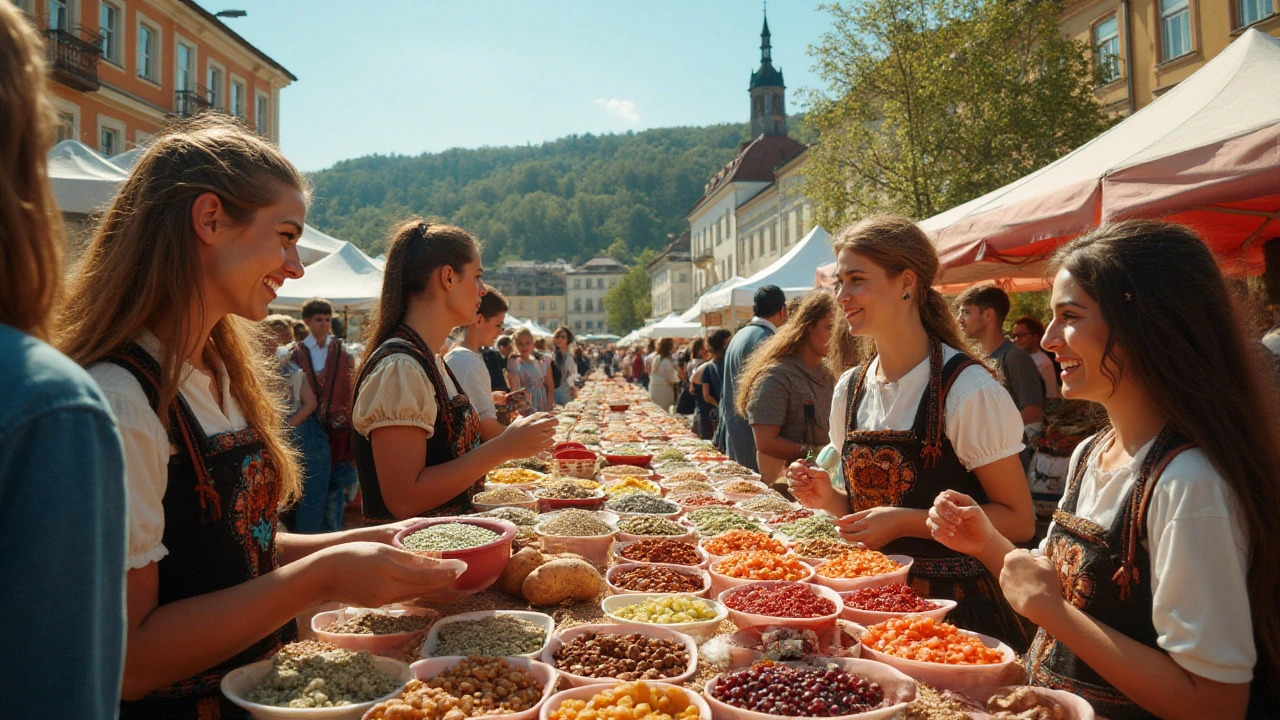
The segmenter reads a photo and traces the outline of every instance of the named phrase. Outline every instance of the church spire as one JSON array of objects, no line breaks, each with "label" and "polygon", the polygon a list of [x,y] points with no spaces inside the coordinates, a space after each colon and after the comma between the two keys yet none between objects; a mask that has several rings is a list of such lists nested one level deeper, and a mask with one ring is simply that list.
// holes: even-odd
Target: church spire
[{"label": "church spire", "polygon": [[752,73],[749,88],[751,100],[751,120],[752,136],[757,137],[762,134],[773,135],[786,135],[785,86],[781,69],[773,67],[771,56],[771,33],[767,25],[767,6],[761,36],[761,59],[759,69]]},{"label": "church spire", "polygon": [[771,34],[767,22],[767,4],[766,6],[763,25],[763,29],[761,35],[761,60],[762,64],[771,63]]}]

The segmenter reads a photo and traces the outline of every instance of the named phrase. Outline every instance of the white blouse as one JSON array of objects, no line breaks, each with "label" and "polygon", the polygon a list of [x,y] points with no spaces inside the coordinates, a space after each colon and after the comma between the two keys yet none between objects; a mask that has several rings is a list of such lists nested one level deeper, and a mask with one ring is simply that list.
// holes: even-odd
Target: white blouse
[{"label": "white blouse", "polygon": [[[124,446],[125,472],[129,498],[128,519],[127,570],[139,569],[164,557],[168,552],[162,542],[165,525],[163,498],[167,488],[168,459],[179,450],[169,442],[168,432],[153,409],[138,380],[124,368],[110,363],[96,363],[87,370],[103,392],[117,420]],[[216,365],[222,405],[216,400],[214,379],[184,362],[179,389],[207,437],[243,429],[248,425],[231,393],[230,384],[225,369],[220,363]],[[159,357],[160,341],[151,331],[145,331],[134,340],[154,357]]]},{"label": "white blouse", "polygon": [[[984,367],[975,366],[964,369],[955,380],[946,398],[944,431],[965,469],[971,470],[1019,453],[1023,448],[1023,420],[1007,391]],[[910,430],[914,426],[917,410],[929,383],[929,362],[928,357],[896,382],[888,382],[881,377],[878,356],[870,364],[864,384],[864,395],[857,414],[857,429],[866,431],[883,430]],[[839,379],[835,388],[830,417],[830,436],[832,444],[839,450],[845,439],[850,384],[855,368],[845,372]],[[960,352],[943,344],[943,364]]]},{"label": "white blouse", "polygon": [[[361,385],[359,395],[352,412],[353,428],[366,438],[375,429],[387,426],[412,426],[425,430],[429,438],[433,435],[438,409],[435,389],[416,358],[403,353],[396,353],[383,358],[369,374]],[[459,392],[445,368],[444,362],[437,353],[433,358],[442,377],[450,397],[456,396]]]},{"label": "white blouse", "polygon": [[[1148,541],[1144,545],[1151,557],[1150,577],[1153,597],[1152,617],[1159,647],[1186,671],[1221,683],[1245,683],[1251,681],[1256,658],[1246,580],[1249,564],[1248,537],[1237,510],[1237,498],[1205,454],[1196,447],[1178,454],[1165,468],[1153,490],[1146,520]],[[1103,473],[1091,458],[1083,476],[1075,515],[1109,528],[1127,501],[1153,439],[1125,465]],[[1081,458],[1083,442],[1071,458],[1071,478]],[[1043,553],[1048,538],[1039,547]]]}]

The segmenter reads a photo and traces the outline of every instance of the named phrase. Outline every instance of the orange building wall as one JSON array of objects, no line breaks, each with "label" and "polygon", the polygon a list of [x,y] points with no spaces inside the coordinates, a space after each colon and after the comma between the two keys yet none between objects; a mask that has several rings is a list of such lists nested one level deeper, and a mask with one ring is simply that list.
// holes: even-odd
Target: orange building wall
[{"label": "orange building wall", "polygon": [[[172,119],[175,109],[177,38],[195,49],[194,83],[206,87],[210,60],[224,71],[219,94],[223,112],[230,112],[232,77],[245,84],[244,119],[249,128],[255,128],[257,92],[269,95],[267,136],[278,142],[278,91],[292,80],[194,11],[173,0],[119,0],[111,4],[121,9],[119,66],[105,58],[98,60],[99,91],[83,92],[51,80],[52,94],[79,107],[78,138],[81,142],[99,150],[99,116],[123,123],[125,132],[117,152],[134,147],[140,140],[139,133],[154,134]],[[137,75],[138,26],[143,20],[159,31],[154,82]],[[79,26],[93,32],[99,32],[102,0],[75,0],[72,28]],[[42,31],[47,25],[48,0],[32,0],[31,11]]]}]

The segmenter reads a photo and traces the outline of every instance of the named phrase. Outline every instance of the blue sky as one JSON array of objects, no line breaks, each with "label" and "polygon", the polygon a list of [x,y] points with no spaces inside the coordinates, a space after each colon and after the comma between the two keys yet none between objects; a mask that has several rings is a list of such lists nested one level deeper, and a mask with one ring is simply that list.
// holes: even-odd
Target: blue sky
[{"label": "blue sky", "polygon": [[[746,0],[221,0],[197,0],[206,10],[246,9],[248,16],[223,21],[300,78],[281,94],[281,146],[303,171],[321,170],[339,160],[376,153],[413,155],[458,147],[534,144],[571,134],[621,132],[659,127],[745,121],[749,115],[747,88],[750,72],[758,65],[761,3]],[[808,0],[777,0],[768,7],[774,63],[785,71],[789,111],[799,110],[795,91],[817,84],[808,50],[827,29],[829,17]]]}]

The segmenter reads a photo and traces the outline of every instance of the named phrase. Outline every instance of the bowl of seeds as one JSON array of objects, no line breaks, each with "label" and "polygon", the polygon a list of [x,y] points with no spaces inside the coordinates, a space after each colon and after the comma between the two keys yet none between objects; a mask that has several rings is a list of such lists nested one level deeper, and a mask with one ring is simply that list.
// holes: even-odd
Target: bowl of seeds
[{"label": "bowl of seeds", "polygon": [[591,481],[563,479],[548,484],[535,492],[538,503],[539,512],[548,512],[570,508],[593,510],[603,507],[607,498],[603,490],[598,487],[592,488],[584,483]]},{"label": "bowl of seeds", "polygon": [[433,626],[421,651],[422,658],[434,657],[478,655],[482,656],[536,658],[541,654],[554,632],[555,620],[548,615],[533,611],[500,610],[462,613],[446,617]]},{"label": "bowl of seeds", "polygon": [[346,650],[319,641],[303,641],[288,644],[273,657],[232,670],[223,677],[220,687],[227,699],[244,709],[255,718],[270,720],[306,718],[310,720],[356,720],[376,704],[398,695],[413,676],[408,665],[395,659]]},{"label": "bowl of seeds", "polygon": [[683,511],[680,505],[673,501],[663,498],[656,494],[647,492],[636,492],[620,496],[614,497],[607,502],[605,508],[618,513],[624,517],[643,515],[664,517],[673,520],[677,518]]},{"label": "bowl of seeds", "polygon": [[452,590],[468,594],[484,590],[494,583],[505,568],[511,554],[511,545],[518,528],[513,524],[499,518],[459,517],[444,517],[423,520],[404,529],[393,537],[393,546],[412,551],[439,553],[442,558],[462,560],[467,563],[467,569],[451,586]]},{"label": "bowl of seeds", "polygon": [[374,654],[400,659],[421,646],[439,613],[433,609],[405,606],[390,606],[384,609],[349,607],[317,614],[311,619],[311,628],[319,640],[347,650],[356,651],[364,650]]},{"label": "bowl of seeds", "polygon": [[476,510],[481,512],[496,509],[502,507],[515,507],[537,511],[537,500],[531,493],[512,486],[497,486],[479,493],[472,498],[472,503]]},{"label": "bowl of seeds", "polygon": [[554,514],[534,528],[539,537],[543,551],[547,553],[575,553],[597,566],[607,565],[610,550],[617,532],[617,527],[594,513],[579,509],[569,509]]},{"label": "bowl of seeds", "polygon": [[692,529],[673,520],[659,516],[647,515],[632,515],[621,519],[618,525],[619,532],[616,538],[619,542],[630,542],[642,539],[646,537],[662,537],[690,544],[697,544],[697,533]]}]

